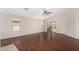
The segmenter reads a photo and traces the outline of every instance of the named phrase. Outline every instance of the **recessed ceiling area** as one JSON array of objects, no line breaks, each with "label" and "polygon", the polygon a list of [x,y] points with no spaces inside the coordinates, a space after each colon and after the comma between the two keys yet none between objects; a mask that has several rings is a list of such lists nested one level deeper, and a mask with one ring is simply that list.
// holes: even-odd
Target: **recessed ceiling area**
[{"label": "recessed ceiling area", "polygon": [[54,16],[62,13],[66,11],[68,9],[66,8],[47,8],[48,13],[49,12],[53,12],[49,15],[43,15],[43,13],[46,8],[0,8],[0,13],[11,15],[13,15],[25,17],[29,17],[34,19],[45,20],[46,19]]}]

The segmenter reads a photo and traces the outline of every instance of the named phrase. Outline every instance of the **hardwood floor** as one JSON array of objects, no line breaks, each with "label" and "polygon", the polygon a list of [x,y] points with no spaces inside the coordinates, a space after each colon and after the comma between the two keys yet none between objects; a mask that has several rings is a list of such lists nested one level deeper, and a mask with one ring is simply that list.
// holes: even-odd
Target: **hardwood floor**
[{"label": "hardwood floor", "polygon": [[18,37],[11,38],[5,39],[1,41],[1,46],[3,46],[7,45],[12,44],[12,43],[16,45],[17,48],[21,51],[79,51],[79,40],[66,35],[58,33],[56,33],[55,37],[51,37],[51,39],[48,39],[48,37],[47,33],[43,32],[44,33],[40,33],[34,34],[26,35]]}]

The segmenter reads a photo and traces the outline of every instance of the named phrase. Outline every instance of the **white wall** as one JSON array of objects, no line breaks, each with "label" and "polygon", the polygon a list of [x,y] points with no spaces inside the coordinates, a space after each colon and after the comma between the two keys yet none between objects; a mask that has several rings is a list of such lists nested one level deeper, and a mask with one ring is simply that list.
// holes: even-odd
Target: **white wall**
[{"label": "white wall", "polygon": [[[42,22],[41,20],[37,20],[29,18],[25,18],[17,16],[13,16],[9,15],[0,14],[0,39],[12,37],[23,35],[31,34],[41,32],[41,27],[40,29]],[[11,20],[15,17],[17,17],[21,19],[21,32],[12,32],[12,21]]]},{"label": "white wall", "polygon": [[47,19],[47,22],[55,20],[53,21],[56,21],[56,32],[58,33],[62,33],[68,35],[72,37],[77,38],[79,39],[79,9],[77,8],[78,9],[71,8],[69,9],[65,12],[62,14],[58,15],[54,17],[52,17],[49,19]]},{"label": "white wall", "polygon": [[73,8],[69,10],[67,16],[68,20],[67,21],[67,27],[66,25],[67,29],[66,33],[71,36],[76,38],[79,39],[79,8]]},{"label": "white wall", "polygon": [[56,21],[56,32],[59,33],[64,33],[65,35],[66,31],[66,18],[64,14],[61,14],[56,16],[49,18],[51,19],[47,19],[47,22],[54,21]]},{"label": "white wall", "polygon": [[49,19],[47,19],[47,22],[55,20],[53,21],[56,21],[56,31],[57,33],[61,33],[71,36],[75,38],[78,38],[79,40],[79,9],[76,10],[72,8],[69,9],[65,12],[56,16],[52,17]]},{"label": "white wall", "polygon": [[69,9],[66,13],[66,34],[70,36],[75,37],[75,18],[74,9]]},{"label": "white wall", "polygon": [[75,8],[77,9],[74,9],[75,15],[75,24],[76,28],[75,26],[76,31],[75,29],[76,33],[75,33],[77,38],[79,39],[79,8]]}]

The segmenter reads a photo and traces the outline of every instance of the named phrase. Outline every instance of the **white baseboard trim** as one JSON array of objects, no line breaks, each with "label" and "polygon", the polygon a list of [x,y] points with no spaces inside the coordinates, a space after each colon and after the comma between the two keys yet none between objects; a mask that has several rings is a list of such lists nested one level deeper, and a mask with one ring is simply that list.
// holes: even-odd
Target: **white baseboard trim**
[{"label": "white baseboard trim", "polygon": [[79,39],[79,36],[73,35],[65,34],[67,35],[77,39]]}]

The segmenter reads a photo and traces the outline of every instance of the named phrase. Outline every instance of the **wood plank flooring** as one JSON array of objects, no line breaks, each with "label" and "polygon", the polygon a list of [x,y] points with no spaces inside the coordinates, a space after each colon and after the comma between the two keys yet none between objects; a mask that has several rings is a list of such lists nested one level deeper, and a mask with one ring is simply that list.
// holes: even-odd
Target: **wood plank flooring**
[{"label": "wood plank flooring", "polygon": [[3,46],[11,44],[15,44],[17,48],[21,51],[79,51],[79,40],[66,35],[58,33],[56,33],[55,37],[51,37],[51,39],[48,39],[48,36],[46,32],[42,32],[44,33],[40,33],[34,34],[26,35],[18,37],[11,38],[5,39],[1,41],[1,46]]}]

